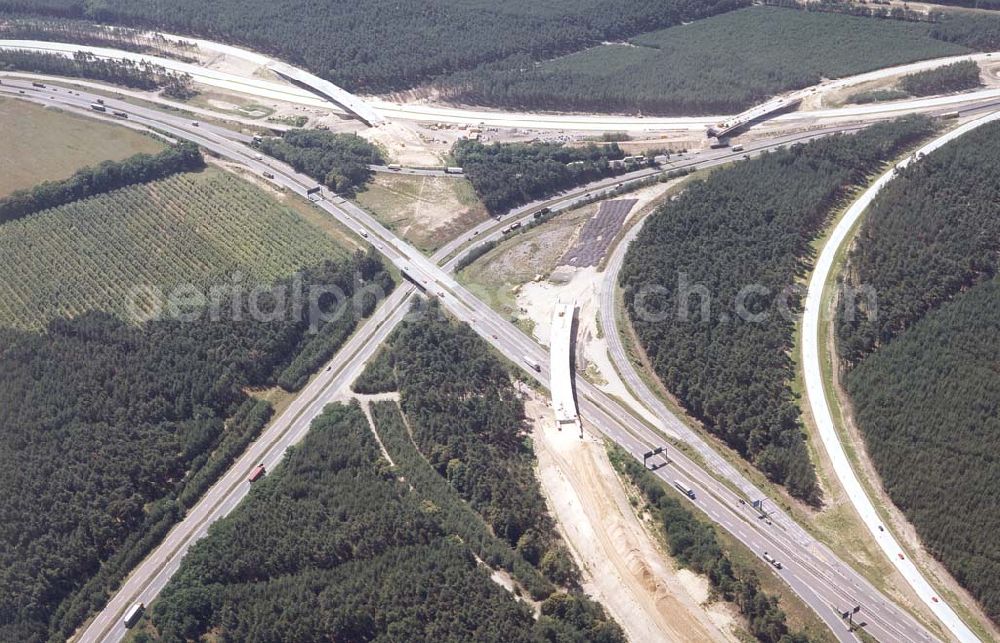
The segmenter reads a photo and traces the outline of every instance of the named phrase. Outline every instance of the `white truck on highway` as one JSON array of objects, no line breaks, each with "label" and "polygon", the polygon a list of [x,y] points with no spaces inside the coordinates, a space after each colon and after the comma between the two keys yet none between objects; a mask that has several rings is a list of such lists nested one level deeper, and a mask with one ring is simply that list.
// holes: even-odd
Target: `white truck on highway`
[{"label": "white truck on highway", "polygon": [[143,613],[145,608],[143,603],[134,603],[125,614],[123,619],[123,623],[126,628],[131,628],[138,622]]},{"label": "white truck on highway", "polygon": [[541,367],[539,363],[535,360],[528,356],[524,356],[523,359],[526,364],[532,369],[537,372],[541,372]]},{"label": "white truck on highway", "polygon": [[680,480],[675,480],[674,485],[679,491],[691,499],[695,499],[696,496],[694,490],[688,485]]},{"label": "white truck on highway", "polygon": [[445,168],[445,173],[450,174],[455,174],[460,175],[464,173],[463,167],[451,166]]}]

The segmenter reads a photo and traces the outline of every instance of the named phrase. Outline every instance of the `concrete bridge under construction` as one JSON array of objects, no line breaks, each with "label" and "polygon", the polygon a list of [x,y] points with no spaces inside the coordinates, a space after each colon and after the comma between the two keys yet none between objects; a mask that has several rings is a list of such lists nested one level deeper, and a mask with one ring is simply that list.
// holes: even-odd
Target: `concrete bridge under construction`
[{"label": "concrete bridge under construction", "polygon": [[709,128],[707,133],[709,137],[724,139],[751,124],[767,117],[776,115],[798,106],[803,100],[808,92],[815,91],[810,89],[783,96],[776,97],[766,102],[749,109]]},{"label": "concrete bridge under construction", "polygon": [[558,429],[571,428],[582,434],[582,430],[575,396],[573,370],[573,334],[576,308],[574,304],[557,303],[553,312],[550,336],[550,385],[552,402]]}]

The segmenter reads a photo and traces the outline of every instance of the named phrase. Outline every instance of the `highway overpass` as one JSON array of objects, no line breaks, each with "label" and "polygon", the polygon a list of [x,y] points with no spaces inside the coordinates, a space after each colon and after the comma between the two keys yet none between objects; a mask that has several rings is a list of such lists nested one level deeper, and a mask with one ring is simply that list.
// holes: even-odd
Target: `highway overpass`
[{"label": "highway overpass", "polygon": [[[743,513],[740,502],[744,497],[759,498],[764,495],[736,471],[720,470],[710,458],[701,466],[679,452],[657,475],[666,476],[678,474],[697,488],[698,496],[690,502],[755,552],[766,548],[786,563],[779,575],[824,620],[840,641],[853,640],[837,617],[837,610],[850,603],[866,604],[867,630],[881,641],[932,640],[932,635],[781,511],[773,513],[774,525],[765,525]],[[374,244],[393,264],[410,266],[416,279],[442,293],[442,305],[508,356],[526,356],[540,366],[530,374],[546,386],[551,386],[550,354],[463,288],[439,264],[445,252],[428,259],[350,202],[339,199],[315,204],[352,229],[364,229]],[[275,161],[259,162],[248,147],[207,128],[193,126],[188,119],[109,99],[107,104],[129,110],[131,120],[194,142],[257,173],[272,169],[276,176],[273,183],[301,195],[316,182]],[[614,440],[638,458],[652,446],[662,445],[662,435],[635,417],[632,412],[582,378],[575,377],[578,399],[590,427]],[[156,564],[155,556],[138,568],[84,635],[83,640],[117,640],[125,632],[116,617],[135,599],[147,599],[156,595],[169,577],[173,566]],[[229,511],[245,491],[245,484],[227,485],[229,475],[206,496],[208,515],[192,512],[164,542],[171,560],[178,561],[182,553],[169,551],[171,544],[196,540],[213,520]],[[34,91],[27,87],[28,93],[22,97],[45,103],[68,105],[87,113],[92,96]],[[304,411],[286,441],[279,430],[279,443],[260,442],[266,453],[252,453],[247,463],[278,460],[286,445],[307,429],[300,423],[310,411]],[[386,312],[374,336],[363,345],[372,348],[397,320],[399,301]],[[725,162],[734,155],[712,151],[701,157],[700,167]],[[722,474],[731,484],[716,480],[703,466]],[[17,95],[18,88],[3,85],[0,91]],[[243,473],[237,465],[232,481],[242,480]],[[680,423],[668,413],[662,419]]]},{"label": "highway overpass", "polygon": [[574,304],[557,303],[554,309],[550,333],[550,363],[552,404],[558,428],[572,429],[583,434],[576,402],[573,383],[573,333],[576,308]]}]

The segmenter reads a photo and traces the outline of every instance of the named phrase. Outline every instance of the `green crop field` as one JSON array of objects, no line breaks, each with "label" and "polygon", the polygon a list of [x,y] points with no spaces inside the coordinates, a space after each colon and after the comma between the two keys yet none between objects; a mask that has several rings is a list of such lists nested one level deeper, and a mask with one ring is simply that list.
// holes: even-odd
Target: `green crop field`
[{"label": "green crop field", "polygon": [[0,172],[0,197],[19,189],[29,188],[42,181],[66,178],[85,165],[94,165],[105,160],[120,160],[138,153],[156,153],[165,147],[153,138],[117,124],[103,123],[94,119],[14,99],[0,99],[0,138],[3,142],[5,158],[15,162],[4,163]]},{"label": "green crop field", "polygon": [[809,86],[825,78],[840,77],[923,59],[966,53],[968,48],[933,38],[929,25],[762,6],[743,9],[637,36],[626,43],[604,45],[535,65],[521,59],[508,65],[486,66],[454,76],[441,84],[459,101],[517,108],[576,109],[603,111],[638,111],[663,114],[723,114],[738,111],[782,91]]},{"label": "green crop field", "polygon": [[327,258],[342,258],[346,253],[329,234],[250,184],[222,171],[209,169],[202,172],[183,174],[153,183],[129,187],[53,209],[0,226],[0,324],[35,330],[55,316],[75,316],[90,310],[106,310],[128,317],[128,303],[135,288],[154,286],[166,292],[178,284],[190,282],[200,287],[241,274],[247,284],[267,283]]}]

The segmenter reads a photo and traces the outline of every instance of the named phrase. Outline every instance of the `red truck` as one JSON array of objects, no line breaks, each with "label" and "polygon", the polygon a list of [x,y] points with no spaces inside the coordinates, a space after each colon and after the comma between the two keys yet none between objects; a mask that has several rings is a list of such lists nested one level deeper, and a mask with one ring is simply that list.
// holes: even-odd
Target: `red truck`
[{"label": "red truck", "polygon": [[265,466],[261,463],[256,466],[249,475],[248,480],[251,484],[256,481],[263,477],[266,473]]}]

